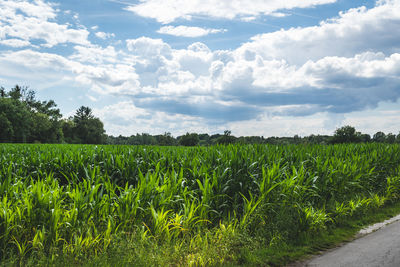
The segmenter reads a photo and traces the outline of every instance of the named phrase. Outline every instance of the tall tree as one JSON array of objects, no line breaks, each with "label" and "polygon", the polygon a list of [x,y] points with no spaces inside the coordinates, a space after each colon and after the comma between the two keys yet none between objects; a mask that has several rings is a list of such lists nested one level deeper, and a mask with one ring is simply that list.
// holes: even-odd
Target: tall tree
[{"label": "tall tree", "polygon": [[54,101],[38,101],[35,97],[35,92],[27,87],[17,85],[7,93],[2,86],[0,90],[0,112],[3,114],[1,118],[3,120],[0,123],[3,127],[7,127],[6,129],[2,128],[2,141],[13,142],[42,142],[53,143],[62,141],[62,134],[60,122],[61,114]]},{"label": "tall tree", "polygon": [[217,142],[220,144],[229,144],[234,143],[235,139],[236,139],[235,137],[231,135],[231,131],[229,130],[225,130],[223,135],[217,139]]},{"label": "tall tree", "polygon": [[0,142],[8,142],[12,141],[14,133],[13,128],[11,123],[8,119],[6,115],[2,112],[0,112]]},{"label": "tall tree", "polygon": [[[32,122],[29,110],[24,104],[17,99],[7,97],[3,98],[0,98],[0,111],[3,115],[3,120],[2,124],[9,130],[5,131],[10,134],[7,138],[3,136],[3,142],[27,142],[28,140],[29,133],[31,129]],[[3,132],[3,135],[7,133]],[[12,126],[6,126],[11,125]]]},{"label": "tall tree", "polygon": [[104,143],[105,139],[105,132],[103,124],[98,118],[94,117],[92,111],[89,107],[81,106],[76,112],[72,120],[73,124],[74,124],[73,129],[73,138],[80,143],[93,144],[99,144]]},{"label": "tall tree", "polygon": [[186,134],[180,137],[179,140],[179,144],[183,146],[196,146],[199,142],[199,137],[197,133],[186,133]]},{"label": "tall tree", "polygon": [[386,141],[386,137],[385,133],[384,133],[380,131],[376,133],[373,136],[373,140],[374,142],[378,142],[382,143]]},{"label": "tall tree", "polygon": [[5,87],[0,87],[0,97],[3,98],[6,96],[6,92],[4,88]]},{"label": "tall tree", "polygon": [[358,132],[357,133],[355,128],[351,126],[347,125],[337,129],[336,130],[332,139],[332,143],[353,143],[360,142],[361,140],[361,133]]}]

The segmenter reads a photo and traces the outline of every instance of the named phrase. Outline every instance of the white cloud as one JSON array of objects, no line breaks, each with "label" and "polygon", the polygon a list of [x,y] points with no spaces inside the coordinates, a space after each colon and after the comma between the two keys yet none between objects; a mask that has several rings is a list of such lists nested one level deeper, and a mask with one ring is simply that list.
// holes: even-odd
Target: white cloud
[{"label": "white cloud", "polygon": [[169,57],[171,52],[171,47],[161,39],[154,39],[146,37],[141,37],[137,39],[130,39],[126,40],[128,50],[132,52],[136,55],[143,57],[150,57],[159,55],[163,55]]},{"label": "white cloud", "polygon": [[74,46],[75,52],[74,54],[70,56],[70,59],[77,60],[80,62],[84,62],[96,64],[105,63],[116,63],[118,58],[118,53],[113,46],[108,46],[104,48],[101,47],[96,45],[93,45],[89,46]]},{"label": "white cloud", "polygon": [[12,47],[16,47],[17,48],[22,47],[29,46],[32,44],[28,41],[19,39],[5,39],[7,40],[2,40],[1,39],[0,44]]},{"label": "white cloud", "polygon": [[245,22],[250,22],[255,20],[258,18],[255,16],[245,16],[247,17],[242,17],[239,19]]},{"label": "white cloud", "polygon": [[273,14],[282,9],[304,8],[337,2],[334,0],[304,0],[300,1],[294,0],[287,1],[275,0],[252,0],[250,5],[247,0],[239,0],[235,1],[227,0],[196,0],[192,1],[180,0],[142,0],[139,4],[128,6],[126,9],[135,13],[140,16],[156,19],[159,22],[165,24],[170,23],[180,18],[189,19],[193,16],[205,16],[226,19],[234,19],[238,17],[247,17]]},{"label": "white cloud", "polygon": [[73,81],[82,85],[87,85],[94,92],[101,94],[121,94],[128,93],[132,94],[139,85],[138,76],[135,72],[134,68],[125,64],[113,64],[107,63],[96,65],[92,65],[65,58],[59,55],[28,50],[22,50],[15,52],[4,52],[0,54],[0,71],[3,76],[12,78],[18,80],[28,80],[34,82],[39,80],[43,81],[48,80],[55,81],[60,80],[67,81]]},{"label": "white cloud", "polygon": [[87,39],[89,32],[85,29],[73,29],[67,24],[59,24],[53,21],[56,17],[58,11],[53,8],[52,4],[46,3],[42,0],[38,0],[33,2],[23,1],[8,1],[2,0],[0,3],[0,39],[10,38],[18,38],[27,42],[33,40],[39,40],[44,42],[43,46],[52,47],[61,43],[72,43],[84,45],[90,44]]},{"label": "white cloud", "polygon": [[106,39],[115,37],[115,34],[113,33],[97,32],[96,31],[95,36],[101,39],[106,40]]},{"label": "white cloud", "polygon": [[76,74],[75,80],[83,84],[90,86],[91,90],[99,94],[117,94],[121,95],[134,94],[139,90],[140,83],[137,75],[134,68],[128,65],[120,64],[109,64],[111,65],[91,66],[86,65],[76,66],[72,66],[73,70]]},{"label": "white cloud", "polygon": [[23,66],[28,68],[32,68],[32,70],[39,71],[45,69],[61,70],[66,68],[66,66],[70,66],[72,63],[62,56],[50,53],[44,53],[35,51],[28,49],[22,50],[14,52],[10,52],[4,51],[0,54],[0,58],[2,62],[6,62],[10,64],[18,65]]},{"label": "white cloud", "polygon": [[96,102],[99,100],[97,98],[91,95],[87,94],[86,93],[86,97],[88,97],[90,101],[91,100],[92,102]]},{"label": "white cloud", "polygon": [[252,38],[252,41],[245,44],[239,49],[243,54],[250,52],[257,54],[266,59],[285,59],[288,63],[299,65],[303,64],[308,60],[316,60],[328,56],[335,56],[350,57],[355,54],[367,51],[376,52],[381,52],[388,54],[400,52],[400,48],[397,43],[400,43],[400,0],[394,0],[392,1],[383,1],[375,7],[370,9],[363,7],[352,9],[346,12],[341,12],[338,17],[321,22],[319,26],[292,28],[288,30],[282,30],[275,32],[258,35]]},{"label": "white cloud", "polygon": [[[126,40],[126,48],[120,52],[112,46],[101,46],[90,44],[75,44],[72,55],[64,56],[27,49],[14,52],[6,51],[0,52],[0,72],[3,77],[12,77],[45,81],[68,81],[91,89],[86,96],[94,101],[108,95],[116,95],[125,100],[97,110],[107,127],[117,134],[142,132],[161,133],[165,131],[183,133],[189,129],[199,132],[213,132],[231,128],[236,135],[304,135],[312,133],[329,134],[343,122],[371,130],[367,119],[362,119],[358,111],[379,109],[380,105],[399,99],[400,55],[400,31],[395,26],[400,24],[399,1],[382,1],[372,9],[360,8],[341,13],[337,18],[325,21],[314,27],[295,28],[256,36],[236,49],[212,51],[205,43],[196,42],[183,49],[175,49],[161,39],[154,39],[147,37]],[[27,44],[33,37],[19,39],[8,39],[0,40],[15,46]],[[387,129],[395,129],[388,126],[389,120],[398,118],[398,113],[386,116],[379,112],[384,118],[381,125]],[[9,37],[9,30],[1,20],[0,28],[8,32],[0,38]],[[57,39],[53,41],[45,36],[46,43],[60,43]],[[371,125],[378,116],[371,116]],[[169,29],[178,30],[178,26]],[[48,14],[45,19],[52,17]]]},{"label": "white cloud", "polygon": [[0,52],[0,73],[7,83],[11,85],[25,83],[32,88],[38,90],[59,85],[63,87],[67,85],[71,85],[74,83],[75,77],[74,73],[66,66],[70,65],[72,68],[72,62],[70,62],[63,57],[58,55],[46,53],[42,53],[26,49],[27,50],[15,51],[17,52],[4,51]]},{"label": "white cloud", "polygon": [[[400,74],[400,54],[396,53],[386,57],[381,53],[376,53],[366,52],[362,54],[358,54],[351,58],[337,57],[327,57],[315,62],[309,61],[300,69],[304,74],[313,76],[315,81],[314,85],[323,88],[327,86],[332,86],[332,80],[326,78],[338,75],[352,77],[355,79],[360,78],[380,78],[384,77],[391,78],[397,78]],[[344,82],[339,80],[337,83]]]},{"label": "white cloud", "polygon": [[287,13],[278,12],[274,12],[269,15],[271,16],[280,18],[284,17],[289,16],[291,15]]},{"label": "white cloud", "polygon": [[[232,51],[211,51],[204,44],[196,43],[186,49],[175,50],[161,40],[141,38],[128,41],[128,48],[147,66],[153,66],[142,73],[139,60],[135,66],[143,86],[143,76],[149,76],[153,83],[147,83],[151,87],[139,88],[136,92],[139,96],[142,92],[148,99],[139,103],[143,107],[165,110],[162,104],[181,107],[169,112],[182,112],[182,114],[197,114],[208,117],[204,112],[194,113],[189,106],[195,104],[190,100],[193,94],[204,97],[208,100],[196,102],[200,109],[208,107],[206,102],[217,104],[221,101],[233,101],[240,111],[243,105],[248,105],[249,116],[254,116],[254,110],[269,106],[281,107],[270,112],[287,116],[297,116],[324,112],[345,113],[375,106],[381,101],[388,101],[399,97],[396,78],[398,74],[399,54],[395,52],[399,49],[398,42],[393,42],[400,34],[384,34],[386,28],[391,29],[400,22],[396,4],[399,1],[388,1],[368,10],[364,8],[354,9],[341,13],[339,17],[323,22],[318,26],[285,30],[254,37],[252,41]],[[380,46],[377,42],[370,44],[362,42],[363,38],[368,39],[371,31],[370,24],[374,24],[375,30],[380,33]],[[327,47],[336,37],[335,46],[331,48]],[[138,49],[136,44],[142,44],[143,49]],[[351,45],[347,51],[341,48]],[[355,33],[358,37],[353,40]],[[389,15],[385,12],[390,10]]]},{"label": "white cloud", "polygon": [[180,25],[182,26],[165,26],[160,28],[157,32],[163,34],[185,37],[190,37],[192,38],[205,36],[209,34],[214,34],[228,31],[225,29],[213,29],[197,27],[192,27],[184,26]]},{"label": "white cloud", "polygon": [[15,11],[19,11],[25,14],[30,17],[35,17],[43,20],[54,19],[56,16],[56,10],[54,9],[52,4],[39,0],[34,1],[34,3],[27,1],[20,1],[2,0],[0,3],[1,8],[0,14],[6,17],[15,17]]}]

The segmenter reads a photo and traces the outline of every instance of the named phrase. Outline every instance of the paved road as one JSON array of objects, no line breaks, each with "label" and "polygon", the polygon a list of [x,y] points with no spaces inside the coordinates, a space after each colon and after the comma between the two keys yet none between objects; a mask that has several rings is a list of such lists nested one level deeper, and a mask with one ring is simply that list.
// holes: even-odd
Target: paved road
[{"label": "paved road", "polygon": [[342,267],[393,267],[400,267],[400,221],[397,221],[386,226],[376,231],[365,236],[350,242],[340,247],[298,265],[296,266],[301,266]]}]

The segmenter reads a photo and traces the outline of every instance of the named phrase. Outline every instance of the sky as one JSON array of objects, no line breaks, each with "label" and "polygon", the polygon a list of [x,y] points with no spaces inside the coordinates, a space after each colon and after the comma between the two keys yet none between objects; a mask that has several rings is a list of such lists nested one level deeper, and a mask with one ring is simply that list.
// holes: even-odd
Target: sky
[{"label": "sky", "polygon": [[9,89],[18,84],[35,90],[39,100],[54,100],[66,118],[72,115],[82,105],[91,107],[95,115],[102,120],[107,134],[128,136],[138,133],[161,134],[169,131],[175,137],[190,132],[215,134],[230,130],[234,136],[306,136],[312,134],[332,134],[339,126],[350,125],[364,133],[373,134],[379,131],[397,134],[400,130],[400,0],[285,0],[51,0],[0,0],[0,86]]}]

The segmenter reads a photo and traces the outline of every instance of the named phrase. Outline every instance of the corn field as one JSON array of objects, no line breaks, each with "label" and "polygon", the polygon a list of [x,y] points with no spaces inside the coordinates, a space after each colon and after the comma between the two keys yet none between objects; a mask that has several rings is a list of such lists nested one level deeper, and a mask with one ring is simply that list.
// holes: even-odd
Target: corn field
[{"label": "corn field", "polygon": [[283,146],[261,145],[238,145],[186,148],[178,147],[121,146],[58,145],[37,145],[1,144],[0,149],[0,246],[1,260],[15,254],[22,258],[39,252],[48,255],[59,253],[75,255],[98,254],[106,251],[117,233],[138,233],[142,239],[150,239],[154,242],[187,242],[204,232],[218,229],[218,233],[225,231],[245,231],[254,236],[262,235],[272,242],[277,239],[289,240],[301,238],[304,233],[314,233],[343,222],[350,216],[360,216],[365,212],[397,200],[400,195],[400,147],[396,145],[368,144],[323,146],[287,145]]}]

